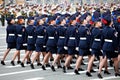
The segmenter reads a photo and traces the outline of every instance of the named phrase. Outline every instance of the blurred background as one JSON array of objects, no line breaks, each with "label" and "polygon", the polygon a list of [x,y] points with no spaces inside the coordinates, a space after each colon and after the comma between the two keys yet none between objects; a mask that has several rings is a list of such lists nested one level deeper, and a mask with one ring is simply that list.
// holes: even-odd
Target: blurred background
[{"label": "blurred background", "polygon": [[57,4],[66,2],[67,3],[71,4],[71,3],[75,4],[76,3],[80,3],[85,4],[85,3],[89,4],[100,3],[104,3],[108,2],[109,3],[116,2],[120,2],[120,0],[4,0],[0,0],[0,4],[4,3],[2,2],[5,1],[6,6],[7,5],[12,4],[27,4],[25,3],[34,4],[47,4],[45,3],[50,4]]}]

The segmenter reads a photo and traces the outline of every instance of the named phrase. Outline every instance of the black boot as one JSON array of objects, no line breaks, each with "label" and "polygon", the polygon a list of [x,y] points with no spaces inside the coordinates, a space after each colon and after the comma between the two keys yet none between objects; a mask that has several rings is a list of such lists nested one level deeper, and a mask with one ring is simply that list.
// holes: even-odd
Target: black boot
[{"label": "black boot", "polygon": [[49,62],[47,65],[46,63],[46,67],[50,67],[50,66]]},{"label": "black boot", "polygon": [[54,58],[51,58],[50,61],[54,61]]},{"label": "black boot", "polygon": [[63,66],[63,72],[66,73],[66,68],[67,67]]},{"label": "black boot", "polygon": [[103,78],[101,74],[99,72],[97,76],[98,76],[98,78],[102,79]]},{"label": "black boot", "polygon": [[91,73],[95,73],[96,71],[93,69],[90,70]]},{"label": "black boot", "polygon": [[31,69],[35,69],[33,64],[30,65]]},{"label": "black boot", "polygon": [[84,69],[80,68],[78,68],[78,71],[84,71]]},{"label": "black boot", "polygon": [[37,63],[37,66],[42,66],[42,64],[41,63]]},{"label": "black boot", "polygon": [[75,69],[74,72],[76,75],[80,75],[80,72],[79,74],[78,70]]},{"label": "black boot", "polygon": [[27,61],[26,64],[31,64],[31,62],[29,61]]},{"label": "black boot", "polygon": [[66,68],[69,70],[75,69],[70,66]]},{"label": "black boot", "polygon": [[110,67],[113,67],[113,61],[111,59],[109,62]]},{"label": "black boot", "polygon": [[57,66],[58,69],[63,67],[60,65]]},{"label": "black boot", "polygon": [[86,72],[86,74],[88,77],[92,77],[91,73],[90,72]]},{"label": "black boot", "polygon": [[106,74],[110,75],[111,73],[105,70],[104,73],[105,74]]},{"label": "black boot", "polygon": [[77,63],[74,61],[70,61],[71,64]]},{"label": "black boot", "polygon": [[5,62],[3,61],[0,62],[2,63],[0,64],[5,65]]},{"label": "black boot", "polygon": [[115,73],[116,78],[118,76],[120,76],[120,73]]},{"label": "black boot", "polygon": [[45,66],[43,65],[42,64],[42,69],[45,70],[46,70]]},{"label": "black boot", "polygon": [[21,64],[21,67],[25,67],[23,61]]},{"label": "black boot", "polygon": [[61,63],[65,63],[65,60],[61,60]]},{"label": "black boot", "polygon": [[52,64],[51,68],[54,73],[56,71],[53,65]]},{"label": "black boot", "polygon": [[86,64],[82,61],[81,65],[85,65]]},{"label": "black boot", "polygon": [[11,61],[12,66],[16,66],[15,65],[14,61]]},{"label": "black boot", "polygon": [[17,64],[20,64],[21,62],[22,61],[17,61]]},{"label": "black boot", "polygon": [[93,63],[93,67],[97,67],[98,66]]}]

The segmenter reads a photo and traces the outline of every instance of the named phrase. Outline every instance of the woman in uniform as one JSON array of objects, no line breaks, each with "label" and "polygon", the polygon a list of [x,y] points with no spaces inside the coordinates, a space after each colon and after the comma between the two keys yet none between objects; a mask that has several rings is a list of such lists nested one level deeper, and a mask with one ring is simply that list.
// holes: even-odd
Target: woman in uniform
[{"label": "woman in uniform", "polygon": [[31,53],[30,55],[31,52],[32,54],[35,49],[35,42],[36,38],[35,33],[34,21],[34,17],[29,17],[28,20],[27,24],[28,22],[28,26],[26,28],[27,42],[27,51],[24,57],[22,63],[21,61],[21,66],[24,67],[26,66],[24,66],[25,58],[26,60],[29,56],[30,58]]},{"label": "woman in uniform", "polygon": [[117,15],[117,20],[115,24],[115,27],[118,33],[118,37],[119,43],[118,51],[119,55],[118,53],[118,60],[120,64],[120,14]]},{"label": "woman in uniform", "polygon": [[[26,51],[26,45],[23,44],[26,42],[25,28],[23,25],[25,21],[24,22],[24,17],[23,16],[19,16],[18,19],[18,23],[16,27],[16,33],[17,37],[16,42],[16,52],[15,52],[13,57],[11,63],[13,66],[15,65],[14,62],[14,60],[17,58],[15,57],[19,55],[20,56],[20,50],[25,49]],[[19,58],[20,58],[21,57],[19,57]],[[20,61],[19,62],[20,64]]]},{"label": "woman in uniform", "polygon": [[60,60],[61,54],[64,54],[68,52],[64,49],[65,38],[66,30],[65,23],[66,25],[65,17],[64,16],[60,16],[62,17],[58,18],[58,20],[60,24],[57,28],[56,31],[57,29],[57,36],[59,37],[58,40],[57,45],[58,51],[57,49],[57,54],[53,62],[51,67],[52,71],[55,71],[54,65],[57,63],[58,63],[60,64],[57,64],[59,69],[60,67],[61,69],[61,64],[59,62]]},{"label": "woman in uniform", "polygon": [[104,65],[107,59],[112,59],[114,63],[115,76],[120,76],[120,74],[118,68],[118,60],[117,56],[118,58],[118,53],[115,53],[115,49],[117,48],[116,43],[117,45],[117,34],[115,30],[115,29],[112,28],[111,15],[108,15],[107,13],[107,15],[103,17],[102,21],[105,26],[105,27],[102,32],[102,39],[104,40],[102,48],[103,52],[103,58],[99,65],[98,76],[97,74],[98,78],[103,78],[101,74],[102,68]]},{"label": "woman in uniform", "polygon": [[66,47],[67,45],[68,51],[68,55],[65,61],[63,68],[63,72],[66,73],[66,67],[68,67],[70,63],[70,62],[72,59],[72,58],[76,51],[76,49],[75,51],[77,43],[76,38],[77,34],[77,30],[75,24],[76,26],[76,16],[72,15],[70,18],[70,23],[71,25],[67,28],[66,33],[65,46]]},{"label": "woman in uniform", "polygon": [[[11,49],[16,48],[16,36],[17,38],[16,33],[16,27],[15,22],[13,17],[8,17],[7,19],[7,23],[8,25],[6,30],[7,34],[6,39],[7,45],[7,49],[4,54],[2,61],[1,59],[1,64],[4,65],[5,65],[5,62],[4,61]],[[18,58],[18,63],[20,61]]]},{"label": "woman in uniform", "polygon": [[34,69],[34,65],[33,64],[36,59],[37,59],[37,65],[41,65],[40,61],[41,60],[37,58],[40,58],[41,53],[44,52],[45,52],[45,47],[44,49],[45,41],[45,34],[46,30],[45,32],[45,27],[43,26],[44,22],[42,17],[38,19],[40,20],[37,21],[37,26],[35,30],[36,38],[36,50],[35,48],[36,51],[33,58],[32,57],[31,65],[30,65],[32,69]]},{"label": "woman in uniform", "polygon": [[88,38],[89,34],[90,36],[88,28],[86,26],[87,22],[86,17],[87,17],[86,13],[84,14],[80,17],[80,21],[81,25],[78,29],[79,43],[79,57],[77,59],[75,68],[74,73],[78,75],[79,74],[80,74],[78,71],[78,70],[80,66],[84,55],[90,55],[89,46],[89,36]]},{"label": "woman in uniform", "polygon": [[47,53],[44,58],[42,66],[43,71],[44,70],[46,70],[45,65],[48,61],[51,55],[51,54],[56,53],[56,49],[57,47],[56,46],[57,42],[57,38],[56,34],[57,36],[55,25],[54,27],[55,24],[56,16],[51,16],[51,18],[50,16],[48,20],[49,24],[49,25],[46,29],[46,34],[47,38],[46,49]]},{"label": "woman in uniform", "polygon": [[[95,20],[95,26],[92,31],[91,34],[91,38],[92,36],[91,41],[91,46],[92,52],[91,50],[92,56],[89,61],[88,64],[86,75],[89,77],[91,77],[92,76],[90,72],[93,62],[95,58],[96,57],[100,57],[100,62],[102,59],[102,54],[101,50],[102,46],[101,35],[102,35],[102,31],[101,27],[102,27],[101,19],[97,18],[99,19]],[[105,69],[104,73],[106,74],[110,74],[108,71],[107,67],[105,67]],[[106,66],[107,66],[107,65],[106,64]]]}]

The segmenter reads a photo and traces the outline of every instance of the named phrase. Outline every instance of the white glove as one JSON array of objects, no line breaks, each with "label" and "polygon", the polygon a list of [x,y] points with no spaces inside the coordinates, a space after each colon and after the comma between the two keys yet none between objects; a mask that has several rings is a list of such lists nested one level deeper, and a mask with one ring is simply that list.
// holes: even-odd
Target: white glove
[{"label": "white glove", "polygon": [[76,47],[76,50],[79,51],[79,47]]},{"label": "white glove", "polygon": [[68,47],[66,46],[63,47],[65,48],[63,49],[68,50]]}]

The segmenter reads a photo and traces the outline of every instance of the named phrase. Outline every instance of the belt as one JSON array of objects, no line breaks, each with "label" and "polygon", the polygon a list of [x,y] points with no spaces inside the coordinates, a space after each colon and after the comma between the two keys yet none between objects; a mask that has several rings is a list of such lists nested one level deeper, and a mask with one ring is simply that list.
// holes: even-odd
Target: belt
[{"label": "belt", "polygon": [[23,46],[27,46],[26,42],[24,45],[23,43]]},{"label": "belt", "polygon": [[44,38],[44,36],[37,36],[37,38]]},{"label": "belt", "polygon": [[20,37],[22,37],[22,35],[20,34],[17,35]]},{"label": "belt", "polygon": [[100,39],[93,39],[96,41],[100,41]]},{"label": "belt", "polygon": [[28,36],[28,38],[33,38],[33,36]]},{"label": "belt", "polygon": [[9,36],[15,36],[15,34],[9,34]]},{"label": "belt", "polygon": [[54,37],[47,37],[50,39],[54,39]]},{"label": "belt", "polygon": [[71,37],[68,39],[75,40],[75,37]]},{"label": "belt", "polygon": [[105,42],[113,42],[113,41],[109,39],[105,39]]},{"label": "belt", "polygon": [[86,40],[88,38],[84,37],[80,37],[80,40]]},{"label": "belt", "polygon": [[43,48],[46,48],[46,46],[43,46]]},{"label": "belt", "polygon": [[66,37],[61,36],[58,38],[64,39]]}]

